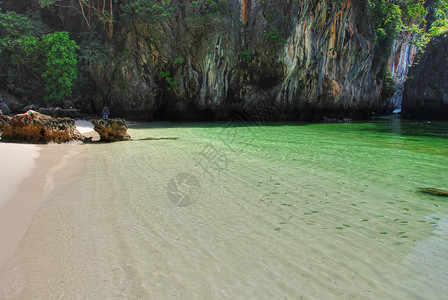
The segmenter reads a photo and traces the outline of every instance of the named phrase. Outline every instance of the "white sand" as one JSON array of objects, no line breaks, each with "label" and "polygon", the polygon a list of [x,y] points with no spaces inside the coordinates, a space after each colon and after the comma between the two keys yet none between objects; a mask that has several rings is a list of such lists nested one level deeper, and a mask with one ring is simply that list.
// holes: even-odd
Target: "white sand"
[{"label": "white sand", "polygon": [[25,177],[29,176],[36,165],[35,161],[39,154],[39,147],[34,145],[18,144],[10,144],[0,143],[0,172],[1,176],[0,185],[0,207],[8,201],[16,193],[20,183],[22,182]]},{"label": "white sand", "polygon": [[1,171],[0,192],[0,268],[13,253],[28,230],[35,214],[39,209],[45,196],[52,190],[53,186],[54,173],[64,164],[62,164],[69,156],[69,149],[76,149],[72,146],[64,145],[46,145],[40,146],[24,144],[10,144],[0,143],[0,159]]},{"label": "white sand", "polygon": [[93,129],[94,127],[93,125],[90,121],[86,120],[76,120],[75,125],[79,132],[84,136],[88,138],[92,138],[93,141],[99,141],[100,139],[100,137],[98,133]]},{"label": "white sand", "polygon": [[0,267],[7,257],[11,255],[16,247],[18,242],[26,231],[28,222],[24,220],[31,214],[27,206],[19,202],[13,203],[12,199],[18,194],[20,185],[25,178],[29,177],[36,166],[36,160],[39,156],[39,147],[34,145],[18,144],[10,144],[0,143],[0,171],[1,175],[0,186],[0,238],[1,242],[0,253]]},{"label": "white sand", "polygon": [[82,134],[94,131],[94,127],[92,123],[90,121],[86,120],[76,120],[75,123],[75,125],[79,132]]}]

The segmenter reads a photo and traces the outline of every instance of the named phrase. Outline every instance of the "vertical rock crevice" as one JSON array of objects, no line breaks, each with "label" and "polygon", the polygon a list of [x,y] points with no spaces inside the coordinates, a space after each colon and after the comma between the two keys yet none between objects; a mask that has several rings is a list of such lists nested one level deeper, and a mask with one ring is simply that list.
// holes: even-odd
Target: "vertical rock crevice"
[{"label": "vertical rock crevice", "polygon": [[[186,17],[173,18],[150,28],[144,24],[138,24],[132,28],[123,30],[120,36],[125,37],[124,47],[114,63],[115,68],[120,69],[127,86],[126,93],[111,93],[112,85],[111,66],[106,66],[102,72],[95,72],[93,78],[104,94],[111,94],[116,106],[111,109],[124,115],[139,111],[144,116],[177,119],[228,119],[248,106],[262,99],[267,99],[286,119],[318,121],[324,117],[364,117],[369,114],[388,109],[387,104],[379,101],[381,83],[377,82],[379,68],[374,65],[373,30],[363,23],[366,7],[350,0],[331,2],[324,0],[280,1],[268,0],[261,2],[246,0],[228,0],[229,10],[212,26],[193,26]],[[136,59],[123,59],[126,53],[132,55]],[[182,11],[182,16],[189,12]]]}]

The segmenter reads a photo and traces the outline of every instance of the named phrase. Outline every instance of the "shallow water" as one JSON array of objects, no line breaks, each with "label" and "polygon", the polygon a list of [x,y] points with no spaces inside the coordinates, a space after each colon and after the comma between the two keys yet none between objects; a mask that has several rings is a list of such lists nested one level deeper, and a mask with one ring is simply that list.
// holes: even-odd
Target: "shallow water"
[{"label": "shallow water", "polygon": [[[404,121],[397,118],[385,118],[366,123],[335,124],[270,123],[261,125],[239,120],[227,123],[202,123],[180,124],[168,123],[140,124],[128,130],[134,141],[109,144],[74,146],[84,149],[54,180],[54,189],[46,195],[46,203],[35,217],[28,233],[14,255],[0,273],[0,298],[25,299],[36,297],[47,299],[339,299],[443,299],[448,292],[448,199],[419,193],[421,187],[448,188],[448,123]],[[176,137],[176,140],[140,140],[148,137]]]}]

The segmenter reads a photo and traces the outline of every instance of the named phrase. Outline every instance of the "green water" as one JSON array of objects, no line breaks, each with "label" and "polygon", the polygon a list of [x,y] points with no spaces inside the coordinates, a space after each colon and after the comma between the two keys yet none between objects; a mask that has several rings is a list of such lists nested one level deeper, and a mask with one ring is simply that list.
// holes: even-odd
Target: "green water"
[{"label": "green water", "polygon": [[[134,141],[108,144],[74,145],[70,163],[54,178],[54,187],[16,254],[17,265],[11,264],[8,278],[1,281],[13,290],[7,297],[22,299],[33,296],[48,299],[294,299],[444,299],[448,293],[448,199],[420,193],[418,188],[431,187],[448,189],[448,122],[426,123],[389,118],[364,123],[336,124],[271,123],[261,125],[237,120],[229,123],[155,123],[134,125],[128,130]],[[178,139],[142,140],[149,137]],[[34,253],[46,253],[41,258]]]},{"label": "green water", "polygon": [[239,120],[227,123],[161,124],[150,124],[134,126],[130,131],[135,140],[148,136],[163,137],[179,137],[180,141],[171,141],[173,147],[178,143],[184,143],[186,138],[191,139],[193,144],[188,147],[192,155],[189,159],[196,161],[194,170],[200,173],[210,175],[210,179],[224,172],[242,156],[262,159],[273,164],[284,164],[296,170],[318,170],[332,175],[335,181],[344,178],[347,182],[365,179],[367,183],[376,184],[378,188],[396,188],[397,194],[407,190],[412,197],[427,199],[427,197],[414,192],[421,187],[429,187],[448,188],[448,122],[434,122],[430,123],[404,120],[396,117],[391,117],[364,123],[340,124],[305,124],[265,123],[261,126],[253,123]]},{"label": "green water", "polygon": [[[383,280],[390,297],[442,299],[448,290],[448,199],[420,193],[419,188],[430,187],[448,189],[448,122],[420,122],[391,117],[363,123],[337,124],[266,123],[262,125],[237,120],[229,123],[155,124],[134,126],[130,132],[135,140],[149,135],[159,137],[180,137],[177,141],[162,141],[172,149],[177,157],[169,159],[181,164],[177,172],[194,176],[196,181],[190,182],[194,190],[186,205],[200,210],[212,201],[225,213],[263,223],[263,228],[282,235],[279,244],[309,253],[320,253],[324,256],[338,255],[327,249],[333,247],[336,253],[353,252],[340,259],[341,264],[335,268],[349,267],[356,261],[364,261],[379,278],[370,278],[379,282]],[[325,278],[327,274],[318,264],[311,269]],[[309,234],[309,242],[301,244],[298,240]],[[345,292],[341,294],[357,297],[365,294]],[[198,195],[194,189],[200,183],[202,194]],[[295,238],[297,245],[293,246],[286,240]],[[325,297],[326,293],[315,292],[318,298]],[[387,296],[372,292],[373,298]],[[254,234],[253,228],[246,231],[247,236]],[[363,283],[369,280],[369,276],[366,271]],[[339,245],[338,236],[344,238],[344,242]],[[316,279],[311,285],[323,285]],[[272,240],[271,232],[264,237]],[[317,247],[309,249],[309,243]],[[285,262],[286,274],[290,274]],[[211,213],[204,210],[200,214]],[[228,238],[233,238],[230,230]],[[239,210],[242,214],[232,211]]]}]

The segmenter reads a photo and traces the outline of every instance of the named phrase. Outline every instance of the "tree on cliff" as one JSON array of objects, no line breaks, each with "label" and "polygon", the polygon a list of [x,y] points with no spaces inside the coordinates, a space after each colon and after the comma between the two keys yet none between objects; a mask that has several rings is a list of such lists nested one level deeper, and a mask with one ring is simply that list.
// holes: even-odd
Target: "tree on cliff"
[{"label": "tree on cliff", "polygon": [[49,29],[33,14],[29,17],[12,12],[0,13],[0,83],[12,93],[33,100],[38,100],[42,98],[54,102],[62,101],[72,94],[71,89],[77,76],[77,59],[76,51],[78,47],[74,41],[70,40],[68,32],[58,32],[48,33]]},{"label": "tree on cliff", "polygon": [[[114,32],[114,26],[115,20],[114,11],[116,7],[115,2],[116,4],[117,0],[76,0],[78,4],[79,12],[89,28],[91,28],[93,23],[92,16],[98,21],[102,24],[104,30],[109,40],[111,40],[113,36]],[[61,4],[65,0],[39,0],[40,7],[49,7],[49,6]],[[64,6],[66,7],[73,8],[73,6]]]},{"label": "tree on cliff", "polygon": [[44,99],[55,102],[62,101],[67,97],[72,96],[72,90],[71,89],[77,77],[77,56],[76,52],[79,48],[74,41],[70,40],[68,32],[57,32],[46,35],[44,35],[41,40],[41,50],[44,54],[45,65],[43,69],[42,77],[44,78],[46,94]]}]

